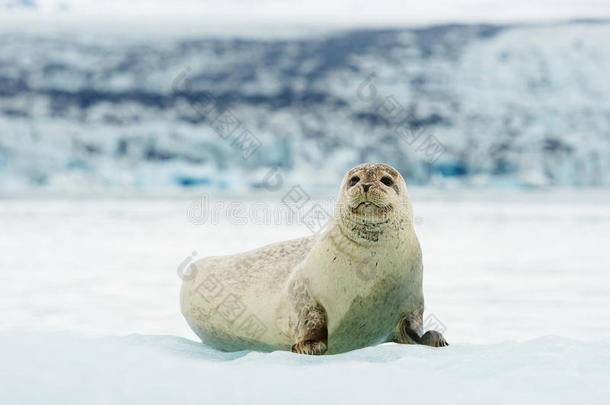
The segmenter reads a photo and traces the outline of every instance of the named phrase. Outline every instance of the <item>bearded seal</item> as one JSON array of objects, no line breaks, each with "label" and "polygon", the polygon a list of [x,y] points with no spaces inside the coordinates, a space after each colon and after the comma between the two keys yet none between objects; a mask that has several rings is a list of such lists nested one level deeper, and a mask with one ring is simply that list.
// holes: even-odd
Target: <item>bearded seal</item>
[{"label": "bearded seal", "polygon": [[342,181],[334,216],[324,231],[318,235],[277,243],[237,255],[204,258],[194,263],[193,276],[184,279],[181,291],[181,310],[188,324],[204,343],[223,351],[255,350],[264,351],[283,350],[312,355],[340,353],[385,342],[420,344],[438,347],[449,345],[440,333],[432,330],[423,333],[422,253],[413,226],[412,207],[404,180],[398,171],[385,164],[364,164],[351,169]]}]

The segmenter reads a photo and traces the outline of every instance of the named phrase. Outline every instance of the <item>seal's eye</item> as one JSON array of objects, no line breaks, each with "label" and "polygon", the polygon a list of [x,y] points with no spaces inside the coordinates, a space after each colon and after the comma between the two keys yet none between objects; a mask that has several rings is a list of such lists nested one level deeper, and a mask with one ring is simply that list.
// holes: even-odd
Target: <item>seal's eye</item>
[{"label": "seal's eye", "polygon": [[357,176],[353,176],[349,181],[349,187],[351,187],[358,183],[360,180],[361,179]]},{"label": "seal's eye", "polygon": [[385,176],[381,178],[381,182],[387,186],[392,186],[394,183],[392,179],[388,176]]}]

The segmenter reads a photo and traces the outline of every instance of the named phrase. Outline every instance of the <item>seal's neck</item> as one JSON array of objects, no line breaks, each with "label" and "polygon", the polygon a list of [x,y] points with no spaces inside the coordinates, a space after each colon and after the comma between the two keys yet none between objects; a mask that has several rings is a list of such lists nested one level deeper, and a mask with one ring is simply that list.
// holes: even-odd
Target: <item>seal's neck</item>
[{"label": "seal's neck", "polygon": [[412,222],[408,216],[391,215],[387,219],[380,221],[364,221],[346,212],[342,212],[333,225],[342,236],[357,245],[365,247],[377,246],[381,248],[391,243],[394,247],[398,243],[404,242],[407,236],[413,233],[413,227]]}]

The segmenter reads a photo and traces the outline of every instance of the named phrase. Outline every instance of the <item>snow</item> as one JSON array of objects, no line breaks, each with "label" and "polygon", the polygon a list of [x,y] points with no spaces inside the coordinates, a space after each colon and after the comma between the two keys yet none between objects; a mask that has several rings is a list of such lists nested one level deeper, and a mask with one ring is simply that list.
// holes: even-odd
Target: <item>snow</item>
[{"label": "snow", "polygon": [[0,333],[0,351],[3,361],[0,367],[0,402],[26,404],[122,404],[135,403],[158,404],[185,404],[257,403],[272,404],[350,403],[365,404],[397,401],[442,404],[450,403],[519,404],[551,403],[555,404],[606,403],[610,395],[608,384],[610,355],[610,340],[604,339],[589,343],[556,337],[547,337],[529,341],[479,345],[460,343],[444,349],[387,344],[338,355],[323,357],[307,357],[285,352],[263,353],[221,353],[183,338],[157,335],[132,335],[124,337],[86,338],[70,334]]},{"label": "snow", "polygon": [[[247,201],[228,195],[209,196],[217,214],[195,226],[186,214],[199,195],[183,195],[153,199],[120,198],[106,199],[0,199],[0,374],[0,403],[185,403],[286,402],[367,403],[398,399],[442,403],[450,401],[482,403],[606,403],[610,397],[606,382],[610,374],[610,275],[607,270],[607,247],[610,242],[610,191],[573,190],[520,191],[412,188],[417,230],[424,253],[425,318],[438,323],[451,345],[444,349],[388,344],[325,358],[300,357],[289,353],[220,353],[198,343],[179,312],[177,267],[195,251],[197,257],[235,253],[279,240],[311,234],[304,225],[263,220],[250,209],[254,205],[273,213],[281,209],[280,195],[251,194]],[[234,208],[241,207],[243,218],[235,218]]]}]

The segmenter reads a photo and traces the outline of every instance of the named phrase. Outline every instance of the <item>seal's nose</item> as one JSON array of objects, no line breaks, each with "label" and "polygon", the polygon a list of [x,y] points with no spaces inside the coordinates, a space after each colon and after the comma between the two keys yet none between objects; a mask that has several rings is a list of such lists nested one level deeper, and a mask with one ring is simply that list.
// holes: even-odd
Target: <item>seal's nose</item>
[{"label": "seal's nose", "polygon": [[365,193],[368,192],[369,188],[370,188],[371,184],[363,184],[362,186]]}]

